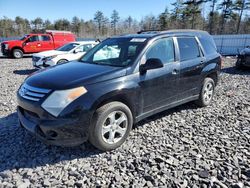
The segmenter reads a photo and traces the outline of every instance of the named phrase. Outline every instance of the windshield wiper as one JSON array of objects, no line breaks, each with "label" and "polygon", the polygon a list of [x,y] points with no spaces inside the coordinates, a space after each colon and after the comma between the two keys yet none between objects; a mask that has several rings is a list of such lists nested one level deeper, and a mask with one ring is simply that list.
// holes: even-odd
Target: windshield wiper
[{"label": "windshield wiper", "polygon": [[107,66],[121,67],[124,67],[122,65],[118,65],[110,64],[102,62],[93,62],[92,60],[92,62],[80,60],[80,62],[91,64],[93,64]]}]

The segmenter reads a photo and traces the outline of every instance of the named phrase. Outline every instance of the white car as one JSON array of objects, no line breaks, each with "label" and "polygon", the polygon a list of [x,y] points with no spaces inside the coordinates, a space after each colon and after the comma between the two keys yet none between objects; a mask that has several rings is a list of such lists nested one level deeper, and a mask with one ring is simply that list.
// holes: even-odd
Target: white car
[{"label": "white car", "polygon": [[69,61],[76,60],[80,58],[82,56],[89,50],[99,43],[100,42],[92,41],[76,41],[67,44],[54,50],[51,50],[33,54],[32,59],[33,66],[37,68],[44,68],[62,63]]}]

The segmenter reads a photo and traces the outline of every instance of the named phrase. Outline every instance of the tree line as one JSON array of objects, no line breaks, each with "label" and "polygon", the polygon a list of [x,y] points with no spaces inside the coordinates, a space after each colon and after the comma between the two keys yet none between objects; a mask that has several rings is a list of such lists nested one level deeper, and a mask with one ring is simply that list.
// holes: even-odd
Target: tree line
[{"label": "tree line", "polygon": [[250,0],[178,0],[172,4],[172,9],[170,10],[166,7],[165,11],[156,16],[157,15],[146,15],[140,20],[135,19],[129,15],[127,18],[120,18],[118,10],[113,10],[112,14],[108,17],[101,11],[97,11],[94,15],[93,19],[87,21],[81,18],[75,16],[71,20],[65,19],[59,19],[52,22],[49,20],[43,20],[42,18],[38,17],[33,20],[30,20],[17,16],[14,20],[7,17],[0,18],[0,37],[7,37],[20,36],[26,33],[37,32],[48,29],[57,30],[65,30],[74,32],[79,37],[93,38],[102,37],[127,33],[134,33],[140,30],[157,30],[180,29],[196,29],[205,30],[212,34],[243,34],[250,33]]}]

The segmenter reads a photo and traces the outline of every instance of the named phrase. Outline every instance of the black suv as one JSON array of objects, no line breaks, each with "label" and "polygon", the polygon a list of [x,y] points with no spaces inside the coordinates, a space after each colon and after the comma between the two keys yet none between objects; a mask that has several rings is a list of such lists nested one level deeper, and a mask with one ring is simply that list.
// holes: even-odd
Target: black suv
[{"label": "black suv", "polygon": [[217,53],[215,44],[212,38],[207,32],[191,30],[175,30],[177,31],[149,32],[142,32],[132,35],[116,36],[105,40],[93,48],[78,61],[74,61],[39,71],[28,77],[18,91],[17,95],[18,101],[18,114],[21,125],[34,134],[40,139],[49,144],[68,146],[78,145],[88,140],[96,147],[102,150],[111,150],[120,146],[128,136],[133,124],[151,115],[190,101],[194,101],[201,106],[206,106],[211,103],[221,66],[221,56]]}]

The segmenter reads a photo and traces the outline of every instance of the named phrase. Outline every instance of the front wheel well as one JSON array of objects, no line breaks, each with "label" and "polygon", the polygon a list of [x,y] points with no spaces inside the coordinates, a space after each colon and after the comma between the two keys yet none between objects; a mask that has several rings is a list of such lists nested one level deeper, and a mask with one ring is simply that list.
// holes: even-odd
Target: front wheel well
[{"label": "front wheel well", "polygon": [[12,54],[15,49],[19,49],[20,50],[24,53],[24,50],[20,47],[16,46],[11,49],[11,52]]},{"label": "front wheel well", "polygon": [[135,122],[135,109],[133,107],[132,103],[128,98],[128,97],[121,95],[117,95],[110,98],[106,99],[105,99],[96,105],[95,109],[93,110],[95,111],[102,106],[108,103],[113,102],[120,102],[126,105],[130,110],[132,114],[134,122]]}]

